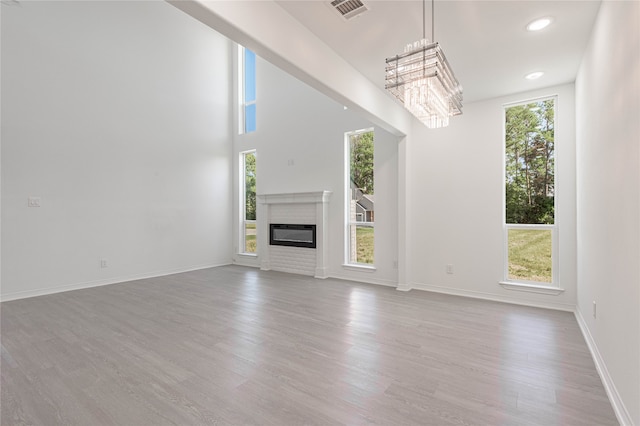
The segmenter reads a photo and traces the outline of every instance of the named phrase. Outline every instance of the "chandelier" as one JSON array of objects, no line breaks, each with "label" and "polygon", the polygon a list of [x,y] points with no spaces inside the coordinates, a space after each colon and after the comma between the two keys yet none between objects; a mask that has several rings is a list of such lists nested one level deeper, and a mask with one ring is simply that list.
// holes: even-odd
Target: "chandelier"
[{"label": "chandelier", "polygon": [[[429,128],[437,128],[449,126],[449,117],[462,114],[462,88],[455,76],[438,42],[429,42],[425,37],[425,20],[424,16],[425,0],[423,0],[423,39],[406,45],[403,53],[386,59],[386,69],[385,88],[404,104],[406,108]],[[434,37],[434,0],[432,0],[432,41]]]}]

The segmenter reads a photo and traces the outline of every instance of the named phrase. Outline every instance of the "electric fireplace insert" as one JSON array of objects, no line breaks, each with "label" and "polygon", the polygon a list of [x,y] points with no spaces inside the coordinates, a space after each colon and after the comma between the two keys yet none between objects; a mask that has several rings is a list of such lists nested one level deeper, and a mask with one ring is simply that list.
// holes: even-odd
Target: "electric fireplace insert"
[{"label": "electric fireplace insert", "polygon": [[316,249],[316,225],[281,224],[270,224],[270,245],[290,246],[295,247],[312,248]]}]

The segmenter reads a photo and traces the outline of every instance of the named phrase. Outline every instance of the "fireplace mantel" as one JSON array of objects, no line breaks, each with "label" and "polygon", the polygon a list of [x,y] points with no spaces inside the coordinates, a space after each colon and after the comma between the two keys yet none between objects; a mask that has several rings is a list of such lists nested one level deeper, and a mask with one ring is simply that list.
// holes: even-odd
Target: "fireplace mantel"
[{"label": "fireplace mantel", "polygon": [[315,192],[290,193],[270,194],[261,194],[257,195],[258,199],[261,204],[278,204],[301,203],[328,203],[332,193],[332,191],[319,191]]},{"label": "fireplace mantel", "polygon": [[[270,246],[269,243],[268,232],[262,232],[259,243],[259,251],[261,255],[261,270],[279,270],[285,272],[302,273],[323,279],[328,277],[328,205],[332,192],[326,191],[290,193],[260,194],[257,195],[258,202],[264,207],[259,218],[260,229],[267,230],[275,217],[278,223],[284,223],[282,217],[288,217],[286,213],[291,211],[292,220],[291,224],[303,223],[316,225],[316,249],[303,248]],[[299,266],[301,261],[305,256],[299,256],[304,253],[309,261],[303,272]],[[300,211],[306,212],[305,217],[300,217]],[[295,252],[297,250],[307,250],[307,252]],[[286,263],[289,258],[290,264]]]}]

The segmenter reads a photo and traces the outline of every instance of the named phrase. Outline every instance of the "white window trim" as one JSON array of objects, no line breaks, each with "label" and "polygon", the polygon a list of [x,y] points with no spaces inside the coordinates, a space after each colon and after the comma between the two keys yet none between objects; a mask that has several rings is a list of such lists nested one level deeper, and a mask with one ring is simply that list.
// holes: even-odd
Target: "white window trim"
[{"label": "white window trim", "polygon": [[[371,272],[376,271],[375,261],[375,235],[374,238],[374,263],[370,264],[354,262],[350,261],[350,225],[367,226],[375,229],[375,222],[350,222],[350,215],[351,190],[350,169],[350,137],[357,134],[374,132],[374,128],[366,128],[345,133],[344,152],[344,162],[345,177],[344,186],[345,190],[344,227],[345,232],[344,245],[344,259],[343,268],[348,269]],[[375,148],[374,150],[374,183],[375,181]]]},{"label": "white window trim", "polygon": [[[558,125],[557,121],[558,113],[558,94],[503,104],[502,113],[503,137],[503,156],[502,163],[503,173],[502,177],[503,225],[503,280],[497,283],[505,289],[545,294],[558,295],[566,290],[560,286],[559,279],[559,254],[558,199],[559,195],[558,168],[558,151],[557,147]],[[507,108],[543,101],[552,99],[554,102],[554,224],[506,224],[506,190],[505,186],[506,176],[506,112]],[[552,282],[548,283],[523,280],[515,280],[509,279],[508,266],[508,229],[552,229]]]}]

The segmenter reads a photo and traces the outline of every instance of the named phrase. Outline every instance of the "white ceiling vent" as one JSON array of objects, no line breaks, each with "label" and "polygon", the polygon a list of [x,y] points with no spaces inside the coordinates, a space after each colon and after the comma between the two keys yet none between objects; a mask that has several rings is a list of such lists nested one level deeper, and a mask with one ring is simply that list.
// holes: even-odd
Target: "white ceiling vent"
[{"label": "white ceiling vent", "polygon": [[335,0],[331,2],[331,6],[346,20],[351,19],[367,11],[368,9],[366,5],[360,0]]}]

